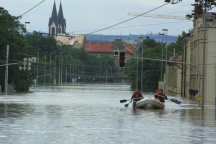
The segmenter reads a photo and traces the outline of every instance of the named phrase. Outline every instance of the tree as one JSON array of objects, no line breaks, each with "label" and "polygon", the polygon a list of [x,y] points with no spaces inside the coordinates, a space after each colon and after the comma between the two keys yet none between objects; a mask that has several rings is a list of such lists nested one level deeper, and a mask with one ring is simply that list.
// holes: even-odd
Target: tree
[{"label": "tree", "polygon": [[[162,80],[161,79],[161,62],[159,61],[143,60],[144,65],[143,66],[143,90],[146,91],[155,91],[156,88],[157,90],[158,85],[158,81]],[[159,59],[161,59],[162,53],[162,44],[163,46],[163,59],[165,59],[165,51],[166,53],[165,44],[163,43],[157,42],[153,39],[147,39],[143,40],[144,47],[143,54],[144,58]],[[132,59],[131,61],[126,64],[126,73],[128,76],[132,84],[131,88],[134,89],[136,88],[136,75],[137,71],[136,70],[137,64],[136,59]],[[177,42],[169,44],[167,47],[167,57],[173,56],[173,49],[175,48],[176,53],[181,54],[182,52],[182,50],[180,42],[182,38],[187,33],[183,32],[182,33],[182,34],[178,36]],[[139,58],[139,66],[138,71],[139,69],[138,76],[139,74],[138,83],[138,88],[140,88],[141,82],[141,61]],[[142,54],[141,51],[141,46],[140,44],[139,52],[139,56],[140,58]],[[162,73],[164,74],[165,66],[163,63]]]},{"label": "tree", "polygon": [[[35,49],[28,44],[25,40],[24,36],[22,35],[23,31],[25,34],[26,30],[24,26],[24,25],[19,23],[19,18],[10,15],[7,10],[0,10],[0,40],[1,38],[0,45],[0,65],[5,64],[6,54],[6,48],[8,44],[10,48],[9,55],[9,63],[17,63],[22,62],[24,57],[30,58],[29,57],[35,56]],[[20,71],[18,70],[18,66],[22,66],[20,65],[11,65],[13,66],[9,66],[9,78],[8,80],[9,84],[13,84],[14,85],[16,90],[19,91],[28,91],[28,90],[31,85],[33,81],[32,81],[35,76],[34,69],[30,71],[24,71],[26,72]],[[3,87],[4,89],[5,69],[5,65],[4,67],[0,67],[0,83]]]}]

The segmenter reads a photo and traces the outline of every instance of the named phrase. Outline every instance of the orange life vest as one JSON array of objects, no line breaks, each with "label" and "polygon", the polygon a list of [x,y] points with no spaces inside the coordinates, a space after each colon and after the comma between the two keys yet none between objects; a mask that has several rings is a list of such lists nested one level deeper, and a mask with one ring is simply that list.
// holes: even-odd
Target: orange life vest
[{"label": "orange life vest", "polygon": [[134,92],[134,97],[132,98],[141,98],[141,93],[139,92],[135,93],[137,92]]}]

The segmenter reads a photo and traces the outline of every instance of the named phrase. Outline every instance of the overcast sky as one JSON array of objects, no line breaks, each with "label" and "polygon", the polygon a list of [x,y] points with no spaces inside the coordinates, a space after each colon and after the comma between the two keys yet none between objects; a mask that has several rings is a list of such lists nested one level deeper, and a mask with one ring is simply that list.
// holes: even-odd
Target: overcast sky
[{"label": "overcast sky", "polygon": [[[104,28],[118,23],[127,20],[133,17],[126,14],[129,12],[133,12],[144,13],[151,10],[164,4],[164,0],[61,0],[62,5],[63,9],[63,13],[66,20],[67,25],[66,30],[67,33],[84,34],[90,33],[96,30]],[[168,29],[168,35],[177,35],[184,31],[188,32],[188,30],[192,28],[192,21],[185,21],[173,19],[163,19],[155,18],[139,17],[123,24],[114,27],[103,31],[97,32],[97,34],[113,34],[117,35],[140,34],[157,33],[162,32],[162,29]],[[54,2],[54,0],[46,0],[38,6],[23,16],[21,20],[22,23],[29,22],[31,23],[26,26],[28,31],[32,31],[34,30],[44,32],[48,32],[48,21],[51,16]],[[39,3],[44,0],[0,0],[0,6],[9,11],[10,15],[17,16],[21,15]],[[183,1],[175,5],[169,4],[148,14],[166,14],[185,17],[186,14],[190,14],[193,8],[191,5],[195,0],[181,0]],[[60,0],[55,0],[57,9],[57,11],[59,10]]]}]

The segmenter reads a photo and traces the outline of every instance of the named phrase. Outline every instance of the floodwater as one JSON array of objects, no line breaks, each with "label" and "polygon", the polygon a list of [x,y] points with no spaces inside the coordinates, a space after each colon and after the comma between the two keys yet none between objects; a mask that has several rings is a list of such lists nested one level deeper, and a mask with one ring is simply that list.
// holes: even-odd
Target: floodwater
[{"label": "floodwater", "polygon": [[[133,110],[130,103],[128,108],[123,107],[125,103],[120,103],[119,100],[124,99],[130,99],[132,92],[129,85],[99,84],[76,84],[64,86],[47,86],[31,87],[31,93],[24,94],[0,95],[0,143],[3,144],[86,144],[135,144],[210,144],[216,144],[216,125],[215,110],[214,106],[205,106],[205,110],[201,111],[197,104],[186,99],[176,98],[182,102],[181,106],[170,101],[165,102],[166,106],[164,110],[143,110],[141,109]],[[154,98],[152,93],[147,94],[143,94],[146,99]]]}]

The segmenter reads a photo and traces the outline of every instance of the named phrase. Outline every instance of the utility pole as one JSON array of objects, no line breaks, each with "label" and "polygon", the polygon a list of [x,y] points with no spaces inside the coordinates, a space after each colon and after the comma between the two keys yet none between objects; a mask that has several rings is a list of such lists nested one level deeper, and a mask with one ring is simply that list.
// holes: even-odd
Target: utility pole
[{"label": "utility pole", "polygon": [[[163,81],[163,80],[162,77],[163,78],[162,74],[163,70],[163,62],[162,60],[161,63],[161,81]],[[165,33],[161,34],[162,33],[158,34],[163,36],[162,41],[162,58],[161,59],[163,60],[163,42],[164,34]]]},{"label": "utility pole", "polygon": [[107,83],[107,69],[106,71],[106,85]]},{"label": "utility pole", "polygon": [[137,67],[136,80],[136,89],[138,89],[138,47],[136,51],[137,63]]},{"label": "utility pole", "polygon": [[71,69],[71,59],[70,62],[70,84],[72,82],[71,75],[72,74]]},{"label": "utility pole", "polygon": [[38,51],[37,64],[37,78],[36,82],[37,80],[37,86],[38,84],[38,78],[39,72],[38,74],[39,64],[39,51],[40,49],[38,47]]},{"label": "utility pole", "polygon": [[110,73],[111,71],[110,75],[110,79],[112,82],[112,66],[110,66],[111,70]]},{"label": "utility pole", "polygon": [[9,45],[7,45],[7,49],[6,60],[6,65],[5,78],[5,92],[7,96],[8,93],[8,66],[9,52]]},{"label": "utility pole", "polygon": [[73,59],[73,70],[72,68],[73,76],[73,82],[75,82],[75,61]]},{"label": "utility pole", "polygon": [[[165,85],[164,88],[166,94],[167,91],[166,85],[167,81],[167,61],[165,63]],[[167,37],[168,29],[163,29],[163,31],[166,31],[166,60],[169,60],[167,58]]]},{"label": "utility pole", "polygon": [[80,67],[79,62],[77,67],[78,69],[77,73],[78,75],[78,81],[80,77],[79,73],[80,75]]},{"label": "utility pole", "polygon": [[74,72],[75,82],[77,81],[76,78],[76,74],[75,76],[77,67],[76,65],[76,61],[74,61]]},{"label": "utility pole", "polygon": [[46,82],[45,81],[46,76],[45,78],[46,72],[46,51],[45,54],[45,59],[44,72],[44,86]]},{"label": "utility pole", "polygon": [[61,72],[60,74],[61,70],[60,72],[60,66],[61,60],[59,56],[59,86],[60,84],[60,76]]},{"label": "utility pole", "polygon": [[100,63],[100,83],[101,81],[101,61]]},{"label": "utility pole", "polygon": [[54,85],[56,85],[56,57],[55,55],[55,60],[54,71],[53,84]]},{"label": "utility pole", "polygon": [[50,73],[49,78],[49,86],[51,82],[51,53],[50,55],[50,66],[49,75]]},{"label": "utility pole", "polygon": [[65,81],[67,85],[67,61],[66,63],[66,70]]},{"label": "utility pole", "polygon": [[202,102],[201,107],[203,111],[204,105],[204,83],[205,81],[204,80],[205,76],[204,78],[205,72],[205,46],[206,32],[206,9],[203,17],[204,29],[203,47],[203,60],[202,75]]},{"label": "utility pole", "polygon": [[142,61],[141,68],[141,90],[140,88],[142,94],[143,82],[143,37],[140,37],[142,42],[142,59],[141,63]]},{"label": "utility pole", "polygon": [[85,61],[84,63],[84,83],[85,81]]},{"label": "utility pole", "polygon": [[63,79],[62,81],[63,77],[62,70],[63,72],[62,68],[63,70],[63,60],[61,58],[61,87],[62,85]]}]

